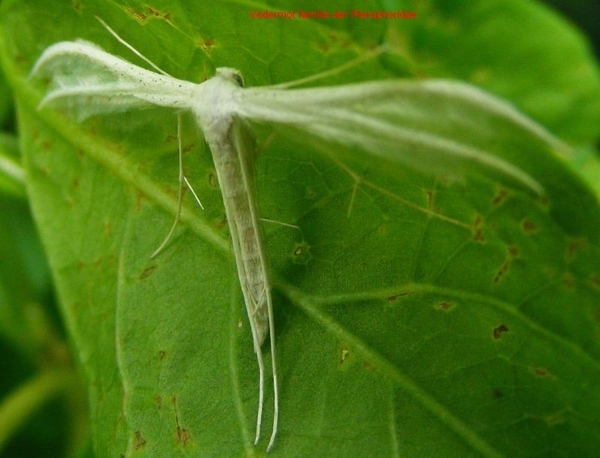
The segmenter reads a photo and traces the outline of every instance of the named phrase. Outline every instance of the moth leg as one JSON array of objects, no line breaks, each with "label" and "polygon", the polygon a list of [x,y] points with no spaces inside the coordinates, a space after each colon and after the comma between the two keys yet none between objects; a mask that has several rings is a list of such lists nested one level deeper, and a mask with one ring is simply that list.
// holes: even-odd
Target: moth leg
[{"label": "moth leg", "polygon": [[299,226],[293,224],[287,223],[284,222],[261,217],[260,220],[263,222],[270,223],[287,227],[300,230]]},{"label": "moth leg", "polygon": [[190,190],[194,197],[197,203],[200,207],[200,208],[204,210],[204,207],[199,198],[197,194],[193,188],[187,177],[183,176],[183,179],[188,189]]},{"label": "moth leg", "polygon": [[274,316],[270,293],[267,296],[267,302],[269,321],[269,331],[271,355],[273,391],[273,400],[274,404],[273,409],[273,414],[272,433],[267,448],[267,453],[271,451],[274,445],[278,430],[279,406],[279,396],[278,379],[276,359],[276,344],[275,339]]},{"label": "moth leg", "polygon": [[177,120],[178,142],[179,171],[178,184],[177,206],[176,215],[172,225],[166,237],[156,250],[151,254],[151,259],[157,256],[169,242],[180,220],[181,211],[183,194],[184,184],[191,190],[194,196],[202,208],[204,208],[200,202],[196,194],[192,188],[184,174],[183,167],[183,157],[182,136],[181,117],[181,113],[177,113]]},{"label": "moth leg", "polygon": [[257,414],[256,427],[256,431],[255,436],[254,445],[258,444],[260,438],[262,422],[262,417],[264,406],[264,387],[265,371],[263,355],[258,340],[257,335],[255,331],[253,331],[254,350],[256,355],[259,372],[259,402]]},{"label": "moth leg", "polygon": [[[273,390],[273,417],[272,430],[267,449],[267,454],[271,451],[274,445],[278,430],[279,406],[279,397],[278,380],[276,358],[276,347],[274,323],[274,317],[272,301],[269,289],[265,287],[261,291],[260,295],[257,300],[257,304],[264,304],[267,308],[269,329]],[[253,335],[254,343],[259,369],[259,403],[257,419],[257,425],[255,441],[255,445],[259,442],[262,420],[262,416],[264,405],[264,360],[261,348],[261,342],[258,341],[257,334],[253,329]],[[258,311],[261,307],[257,306],[254,311]]]}]

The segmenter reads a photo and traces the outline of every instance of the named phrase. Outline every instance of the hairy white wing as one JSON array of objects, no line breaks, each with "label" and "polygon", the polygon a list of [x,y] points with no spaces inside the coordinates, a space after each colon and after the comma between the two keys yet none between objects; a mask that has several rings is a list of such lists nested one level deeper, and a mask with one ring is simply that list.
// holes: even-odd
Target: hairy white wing
[{"label": "hairy white wing", "polygon": [[563,147],[539,126],[505,103],[469,85],[441,80],[420,81],[393,81],[371,82],[343,86],[300,89],[249,88],[241,92],[238,108],[240,116],[249,120],[287,125],[317,139],[361,149],[369,153],[405,163],[424,171],[456,176],[479,171],[496,176],[511,185],[523,186],[537,194],[543,194],[543,187],[526,170],[535,170],[535,162],[524,151],[507,147],[503,128],[514,127],[526,138],[545,143],[551,148]]},{"label": "hairy white wing", "polygon": [[49,105],[67,108],[81,120],[93,115],[127,111],[133,108],[146,108],[155,105],[179,108],[189,108],[197,84],[149,71],[110,54],[91,43],[80,40],[56,43],[45,50],[36,63],[31,73],[32,77],[48,77],[51,81],[50,90],[41,102],[41,106]]},{"label": "hairy white wing", "polygon": [[[344,86],[298,89],[253,88],[236,90],[234,94],[225,88],[210,88],[219,91],[213,97],[228,99],[227,106],[203,107],[219,116],[223,110],[247,120],[287,125],[315,138],[362,149],[371,154],[406,163],[424,171],[457,176],[482,169],[510,183],[524,186],[537,194],[543,194],[543,187],[527,171],[535,171],[536,161],[514,146],[518,139],[511,138],[512,144],[507,146],[503,128],[510,128],[511,135],[519,131],[524,140],[541,142],[551,149],[563,149],[562,145],[536,124],[505,103],[469,85],[441,80],[424,82],[406,81],[370,82]],[[91,116],[159,105],[176,108],[193,109],[206,100],[204,86],[146,70],[105,52],[95,45],[84,41],[56,43],[44,52],[32,70],[32,76],[49,76],[52,83],[49,91],[41,103],[67,107],[81,119]]]}]

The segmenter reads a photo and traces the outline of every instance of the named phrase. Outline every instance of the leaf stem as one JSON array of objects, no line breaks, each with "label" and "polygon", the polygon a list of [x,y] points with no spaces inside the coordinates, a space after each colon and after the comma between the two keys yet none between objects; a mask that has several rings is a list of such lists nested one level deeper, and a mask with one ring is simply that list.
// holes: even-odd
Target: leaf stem
[{"label": "leaf stem", "polygon": [[6,181],[3,187],[20,197],[25,197],[25,173],[22,165],[18,162],[17,158],[19,154],[18,141],[16,137],[4,133],[0,133],[0,180]]},{"label": "leaf stem", "polygon": [[31,415],[49,400],[68,387],[75,376],[72,369],[53,369],[43,371],[38,373],[18,387],[4,399],[0,405],[0,452],[13,435],[26,421]]}]

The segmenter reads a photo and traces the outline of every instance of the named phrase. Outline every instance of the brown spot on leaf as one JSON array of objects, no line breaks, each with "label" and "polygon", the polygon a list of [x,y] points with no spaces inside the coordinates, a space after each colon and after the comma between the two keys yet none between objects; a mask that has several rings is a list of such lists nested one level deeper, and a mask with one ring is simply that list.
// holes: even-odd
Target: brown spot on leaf
[{"label": "brown spot on leaf", "polygon": [[399,297],[403,297],[409,295],[409,292],[403,292],[394,295],[388,296],[386,299],[388,303],[394,303]]},{"label": "brown spot on leaf", "polygon": [[573,289],[575,286],[575,279],[571,273],[567,272],[565,272],[562,277],[562,284],[568,289]]},{"label": "brown spot on leaf", "polygon": [[588,247],[588,243],[586,239],[580,239],[572,239],[567,245],[566,258],[569,262],[574,258],[575,254],[580,250]]},{"label": "brown spot on leaf", "polygon": [[[340,34],[336,35],[336,39],[337,39],[339,45],[343,48],[349,48],[355,46],[355,43],[349,38],[347,34],[343,33],[345,34]],[[370,49],[374,50],[376,48],[372,45]],[[327,33],[331,34],[331,30]]]},{"label": "brown spot on leaf", "polygon": [[155,8],[148,6],[147,9],[148,13],[153,16],[159,18],[163,19],[168,22],[170,22],[171,17],[171,13],[164,13]]},{"label": "brown spot on leaf", "polygon": [[167,353],[163,350],[160,350],[158,353],[158,357],[161,361],[165,358],[166,354]]},{"label": "brown spot on leaf", "polygon": [[318,43],[317,47],[325,54],[331,51],[331,49],[340,47],[345,48],[350,46],[349,40],[346,36],[335,32],[330,29],[327,33],[327,40],[329,41],[322,40]]},{"label": "brown spot on leaf", "polygon": [[546,368],[540,367],[532,367],[531,369],[534,374],[539,377],[544,378],[554,379],[555,378],[553,374],[549,372]]},{"label": "brown spot on leaf", "polygon": [[136,196],[136,200],[135,205],[134,207],[137,212],[141,211],[145,197],[143,194],[138,193]]},{"label": "brown spot on leaf", "polygon": [[140,280],[146,279],[147,278],[156,270],[157,266],[155,263],[154,265],[147,267],[142,273],[139,277]]},{"label": "brown spot on leaf", "polygon": [[546,420],[547,424],[551,426],[563,423],[565,422],[565,417],[563,412],[557,412],[555,413],[550,415],[546,417]]},{"label": "brown spot on leaf", "polygon": [[363,360],[362,364],[364,368],[365,369],[371,371],[375,370],[375,368],[370,362],[364,361]]},{"label": "brown spot on leaf", "polygon": [[178,426],[177,428],[177,432],[176,436],[177,438],[177,442],[182,443],[184,446],[188,444],[187,443],[190,437],[189,430]]},{"label": "brown spot on leaf", "polygon": [[313,200],[317,195],[317,193],[311,188],[306,188],[305,197],[308,200]]},{"label": "brown spot on leaf", "polygon": [[494,283],[499,283],[502,278],[507,272],[513,259],[519,257],[519,248],[515,245],[511,245],[507,247],[507,258],[500,267],[497,272],[493,280]]},{"label": "brown spot on leaf", "polygon": [[175,414],[176,432],[176,438],[177,442],[181,443],[184,445],[186,445],[190,438],[189,430],[183,427],[180,422],[178,409],[177,400],[176,396],[172,396],[171,401],[174,407]]},{"label": "brown spot on leaf", "polygon": [[206,38],[199,43],[200,47],[208,54],[210,54],[211,50],[215,44],[215,43],[214,39]]},{"label": "brown spot on leaf", "polygon": [[443,301],[438,303],[435,306],[436,309],[444,311],[448,311],[452,309],[454,306],[455,305],[450,302]]},{"label": "brown spot on leaf", "polygon": [[595,273],[591,275],[590,280],[591,284],[595,287],[600,288],[600,275],[599,275]]},{"label": "brown spot on leaf", "polygon": [[497,388],[495,388],[494,390],[493,388],[492,394],[495,399],[502,399],[504,396],[504,392],[501,390]]},{"label": "brown spot on leaf", "polygon": [[160,395],[156,395],[154,398],[154,402],[155,402],[159,410],[163,409],[162,408],[162,396]]},{"label": "brown spot on leaf", "polygon": [[495,276],[493,280],[494,283],[498,283],[508,270],[510,264],[509,261],[505,261],[500,267]]},{"label": "brown spot on leaf", "polygon": [[495,340],[499,340],[502,336],[502,335],[506,333],[510,330],[509,329],[506,325],[502,324],[493,329],[493,337]]},{"label": "brown spot on leaf", "polygon": [[127,8],[127,12],[135,19],[136,19],[140,22],[144,22],[147,18],[147,15],[142,12],[138,11],[133,8]]},{"label": "brown spot on leaf", "polygon": [[317,43],[317,48],[324,54],[326,54],[330,52],[331,46],[330,44],[324,41]]},{"label": "brown spot on leaf", "polygon": [[538,229],[536,224],[533,222],[529,220],[524,220],[522,223],[522,228],[525,233],[532,233],[537,232]]},{"label": "brown spot on leaf", "polygon": [[113,230],[112,222],[110,221],[106,221],[104,224],[104,231],[107,238],[112,238]]},{"label": "brown spot on leaf", "polygon": [[478,242],[484,242],[485,240],[483,232],[483,219],[481,215],[477,214],[472,227],[473,239]]},{"label": "brown spot on leaf", "polygon": [[146,443],[147,443],[145,439],[143,437],[140,431],[136,431],[134,435],[134,446],[135,450],[139,450],[145,447]]},{"label": "brown spot on leaf", "polygon": [[500,205],[505,201],[508,194],[507,190],[503,188],[500,188],[494,198],[492,202],[493,205],[496,206]]}]

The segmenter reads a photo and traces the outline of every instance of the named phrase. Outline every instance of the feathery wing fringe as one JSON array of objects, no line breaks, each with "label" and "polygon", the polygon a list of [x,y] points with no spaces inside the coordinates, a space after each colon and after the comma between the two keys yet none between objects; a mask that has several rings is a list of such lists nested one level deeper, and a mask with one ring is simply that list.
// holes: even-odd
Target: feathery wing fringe
[{"label": "feathery wing fringe", "polygon": [[47,105],[66,108],[81,120],[93,115],[127,111],[133,108],[145,108],[157,105],[178,108],[188,108],[190,99],[193,95],[195,84],[149,71],[110,54],[93,44],[82,40],[68,42],[60,42],[47,48],[36,63],[31,73],[32,77],[48,76],[51,80],[50,90],[41,102],[40,106]]}]

